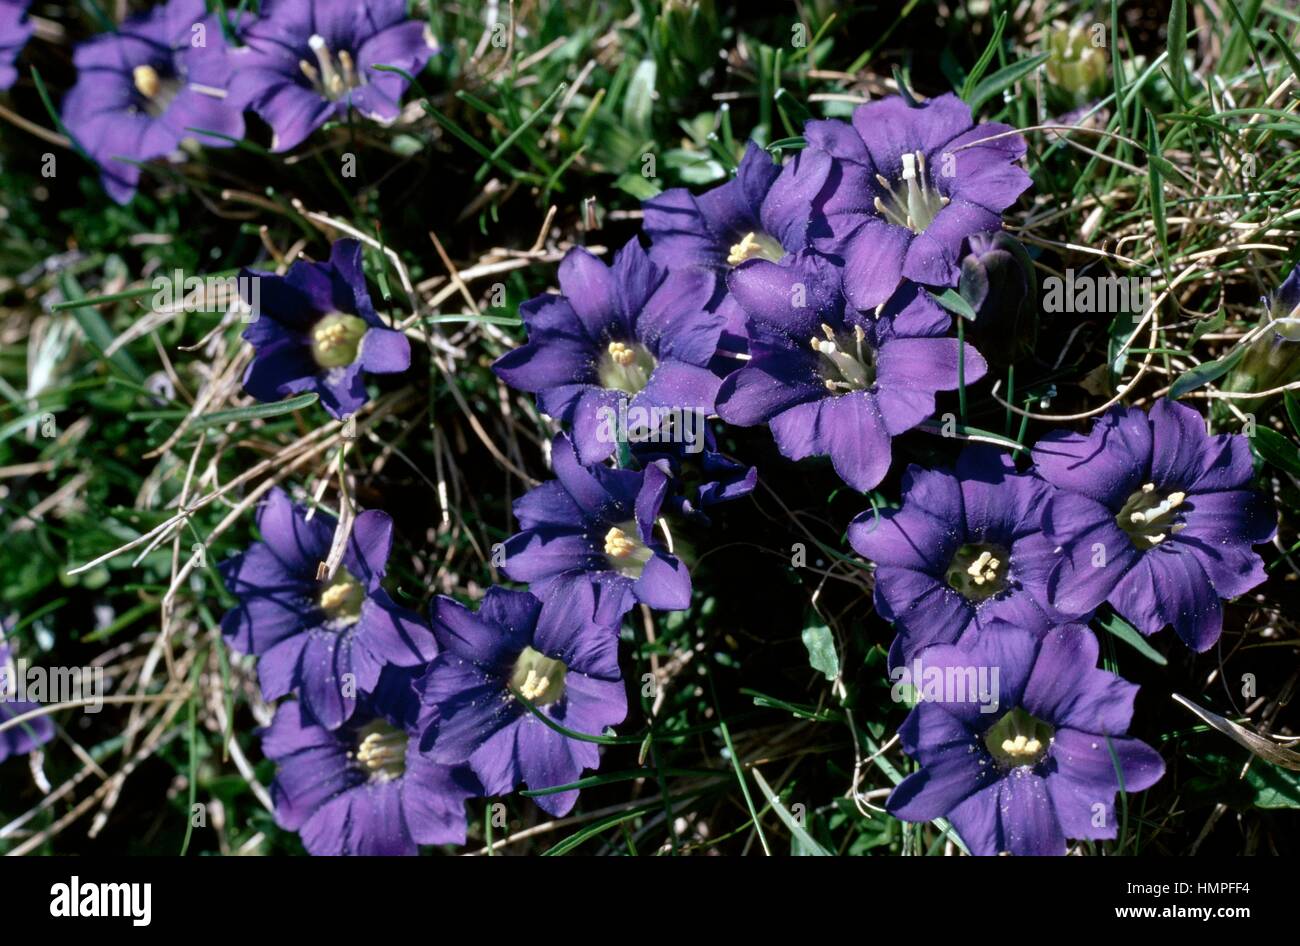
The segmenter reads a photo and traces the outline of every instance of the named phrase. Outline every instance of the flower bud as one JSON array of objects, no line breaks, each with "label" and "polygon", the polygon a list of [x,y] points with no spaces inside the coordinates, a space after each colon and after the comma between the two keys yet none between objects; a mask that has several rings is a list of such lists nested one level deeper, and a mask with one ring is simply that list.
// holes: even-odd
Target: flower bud
[{"label": "flower bud", "polygon": [[1023,246],[1006,232],[972,235],[968,241],[969,252],[962,262],[958,288],[961,295],[977,313],[972,329],[973,341],[988,343],[980,349],[990,362],[1004,366],[1011,363],[1034,346],[1037,330],[1036,308],[1037,280],[1032,262]]}]

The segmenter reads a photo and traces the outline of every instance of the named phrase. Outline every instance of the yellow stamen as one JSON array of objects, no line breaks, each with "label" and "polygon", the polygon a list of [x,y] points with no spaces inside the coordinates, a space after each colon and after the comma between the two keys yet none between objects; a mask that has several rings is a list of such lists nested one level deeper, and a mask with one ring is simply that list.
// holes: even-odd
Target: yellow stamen
[{"label": "yellow stamen", "polygon": [[143,64],[135,66],[132,72],[134,86],[140,94],[149,99],[153,99],[158,93],[161,87],[161,80],[156,70],[151,65]]}]

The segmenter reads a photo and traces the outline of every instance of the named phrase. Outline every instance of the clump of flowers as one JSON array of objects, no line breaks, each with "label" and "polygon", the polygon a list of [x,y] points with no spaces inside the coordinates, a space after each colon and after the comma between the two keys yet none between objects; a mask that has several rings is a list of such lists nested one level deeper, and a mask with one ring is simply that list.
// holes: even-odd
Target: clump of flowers
[{"label": "clump of flowers", "polygon": [[241,287],[257,284],[256,299],[244,299],[253,308],[253,320],[242,336],[255,348],[255,356],[244,374],[244,390],[260,401],[275,401],[290,395],[315,392],[330,415],[340,419],[354,413],[369,400],[363,374],[399,373],[410,367],[410,345],[404,334],[386,326],[374,310],[363,273],[361,244],[346,238],[333,244],[328,262],[296,261],[284,276],[250,269],[242,270]]},{"label": "clump of flowers", "polygon": [[416,855],[419,845],[465,844],[466,832],[465,800],[482,792],[469,768],[441,765],[419,749],[421,708],[413,687],[413,672],[388,668],[376,689],[362,700],[354,717],[342,728],[332,729],[316,724],[291,700],[280,705],[262,737],[263,753],[277,765],[271,790],[277,825],[300,834],[308,853],[321,856],[357,855],[376,856]]},{"label": "clump of flowers", "polygon": [[817,247],[843,258],[846,296],[853,306],[866,311],[888,301],[903,279],[930,286],[953,286],[959,279],[963,244],[972,235],[1001,229],[1001,214],[1032,184],[1028,174],[1015,163],[1026,153],[1025,140],[1006,125],[994,123],[975,124],[969,108],[953,94],[943,95],[917,106],[896,95],[857,107],[850,124],[836,120],[808,121],[804,132],[809,144],[833,158],[832,170],[814,208],[825,219],[813,233]]},{"label": "clump of flowers", "polygon": [[[441,652],[419,683],[421,698],[432,716],[425,738],[432,759],[447,764],[468,763],[489,796],[508,793],[522,782],[531,790],[554,788],[575,782],[584,770],[599,767],[598,746],[562,731],[597,737],[626,718],[627,702],[617,657],[617,628],[599,616],[598,593],[592,584],[581,582],[542,603],[531,594],[490,588],[476,613],[447,597],[436,598],[430,617]],[[534,796],[538,806],[553,815],[564,816],[577,801],[577,789]]]},{"label": "clump of flowers", "polygon": [[672,275],[654,264],[635,239],[620,250],[609,268],[584,248],[573,248],[564,258],[559,271],[561,294],[541,295],[519,307],[529,334],[528,342],[498,358],[493,370],[511,386],[537,395],[540,409],[569,426],[574,447],[584,463],[596,463],[616,453],[620,442],[654,437],[664,423],[687,412],[702,418],[712,413],[720,379],[710,368],[723,329],[722,317],[703,311],[711,290],[709,275],[698,270]]},{"label": "clump of flowers", "polygon": [[881,513],[865,512],[852,522],[847,533],[854,550],[875,563],[875,603],[878,612],[899,630],[891,652],[891,666],[909,661],[916,651],[932,643],[954,643],[966,647],[998,622],[1041,634],[1062,620],[1047,603],[1047,579],[1055,559],[1055,550],[1042,531],[1043,506],[1053,490],[1032,475],[1018,473],[1008,454],[991,447],[971,446],[962,452],[953,471],[909,469],[903,478],[903,507]]},{"label": "clump of flowers", "polygon": [[983,376],[987,365],[974,348],[947,337],[952,319],[917,286],[907,285],[872,313],[862,313],[846,303],[841,270],[832,258],[806,250],[784,265],[754,259],[735,270],[729,278],[730,291],[749,317],[750,360],[724,380],[717,399],[718,413],[726,422],[744,426],[768,423],[781,453],[793,460],[828,455],[838,475],[853,488],[865,491],[880,483],[891,463],[891,438],[920,424],[934,412],[936,392],[959,387],[959,359],[968,385]]},{"label": "clump of flowers", "polygon": [[437,651],[433,636],[418,615],[398,606],[381,586],[392,544],[392,520],[385,512],[365,510],[357,515],[340,566],[332,576],[324,573],[337,523],[333,517],[319,510],[311,517],[277,487],[258,510],[257,523],[262,540],[219,566],[221,575],[239,603],[222,619],[222,633],[237,652],[259,656],[258,674],[264,698],[272,700],[297,692],[300,708],[325,729],[335,729],[352,717],[361,695],[373,691],[385,666],[414,667],[428,662]]},{"label": "clump of flowers", "polygon": [[76,141],[98,165],[105,190],[118,204],[128,203],[135,194],[143,163],[170,155],[188,138],[210,147],[228,147],[244,137],[242,111],[228,99],[229,66],[217,17],[209,15],[203,0],[170,0],[164,5],[124,20],[117,31],[96,36],[79,45],[73,55],[79,78],[63,101],[62,120]]},{"label": "clump of flowers", "polygon": [[1138,687],[1096,667],[1099,646],[1090,631],[1081,625],[1063,625],[1043,637],[1013,626],[996,628],[978,636],[969,648],[938,644],[921,651],[919,659],[949,679],[973,679],[983,670],[994,685],[997,698],[994,709],[954,689],[925,698],[913,709],[898,732],[904,749],[920,766],[894,789],[885,806],[890,813],[908,822],[947,818],[972,854],[1064,855],[1067,839],[1109,839],[1118,836],[1114,802],[1117,791],[1140,792],[1158,781],[1165,769],[1160,755],[1144,742],[1126,736]]},{"label": "clump of flowers", "polygon": [[[377,122],[390,123],[399,116],[408,81],[402,73],[417,75],[439,47],[427,24],[408,17],[406,0],[367,0],[365,4],[303,0],[265,0],[261,17],[240,31],[241,46],[231,51],[233,74],[230,90],[233,103],[256,112],[273,130],[272,152],[290,151],[331,118],[346,119],[351,109]],[[388,66],[400,72],[377,70],[375,66]]]},{"label": "clump of flowers", "polygon": [[1050,602],[1064,613],[1085,614],[1105,602],[1147,636],[1170,625],[1193,651],[1207,651],[1219,638],[1222,626],[1222,599],[1238,597],[1265,580],[1264,563],[1251,546],[1270,540],[1276,529],[1275,518],[1263,498],[1248,488],[1254,472],[1248,441],[1240,435],[1208,435],[1202,415],[1182,404],[1162,399],[1147,413],[1137,408],[1114,407],[1085,434],[1061,431],[1042,437],[1032,450],[1036,474],[1058,488],[1045,507],[1043,526],[1047,539],[1062,551],[1046,582]]}]

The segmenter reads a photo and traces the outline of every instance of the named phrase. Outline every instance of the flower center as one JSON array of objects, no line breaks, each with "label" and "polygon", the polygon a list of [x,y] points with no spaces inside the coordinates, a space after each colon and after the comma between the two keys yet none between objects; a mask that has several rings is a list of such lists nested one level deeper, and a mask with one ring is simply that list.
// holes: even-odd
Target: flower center
[{"label": "flower center", "polygon": [[925,231],[939,211],[950,202],[948,198],[939,194],[928,182],[924,154],[920,151],[902,154],[902,171],[900,180],[892,183],[882,175],[877,174],[877,181],[886,193],[874,199],[875,209],[890,223],[907,228],[918,234]]},{"label": "flower center", "polygon": [[1127,533],[1135,546],[1141,550],[1151,549],[1185,527],[1177,510],[1186,501],[1186,494],[1181,491],[1174,491],[1162,496],[1153,483],[1148,483],[1130,496],[1116,517],[1116,522],[1123,531]]},{"label": "flower center", "polygon": [[359,741],[354,757],[373,781],[389,781],[401,777],[405,772],[408,734],[380,719],[369,724],[358,733]]},{"label": "flower center", "polygon": [[368,329],[367,323],[358,316],[340,313],[332,313],[320,319],[311,330],[312,353],[317,364],[324,369],[352,364],[356,358],[360,341]]},{"label": "flower center", "polygon": [[819,368],[827,390],[837,395],[869,388],[875,382],[875,351],[866,341],[864,331],[860,325],[854,325],[852,335],[837,332],[824,322],[821,326],[825,338],[811,338],[812,349],[819,354]]},{"label": "flower center", "polygon": [[510,688],[524,698],[537,705],[545,705],[559,700],[564,696],[567,667],[561,661],[550,658],[531,647],[525,647],[516,661],[510,680]]},{"label": "flower center", "polygon": [[611,341],[601,358],[598,367],[598,376],[603,387],[610,390],[619,390],[633,395],[644,389],[657,364],[656,360],[646,347],[636,342],[629,344],[619,341]]},{"label": "flower center", "polygon": [[154,66],[147,64],[134,66],[132,73],[133,83],[136,90],[144,100],[144,109],[149,116],[155,118],[165,112],[183,85],[178,79],[162,77]]},{"label": "flower center", "polygon": [[779,262],[785,255],[785,250],[777,240],[764,233],[751,231],[745,234],[739,242],[731,246],[727,259],[728,264],[734,266],[753,258],[760,258],[775,262]]},{"label": "flower center", "polygon": [[604,536],[604,551],[611,568],[623,575],[634,578],[639,577],[646,562],[651,558],[653,553],[639,538],[636,524],[630,521],[611,527]]},{"label": "flower center", "polygon": [[364,588],[346,569],[340,568],[333,582],[322,591],[319,600],[320,607],[331,618],[344,625],[353,623],[359,619],[361,606],[365,598]]},{"label": "flower center", "polygon": [[299,67],[318,94],[331,101],[338,101],[353,89],[365,83],[364,77],[358,73],[351,55],[346,49],[339,49],[335,57],[321,36],[314,34],[307,41],[315,59],[315,65],[304,59],[299,61]]},{"label": "flower center", "polygon": [[1006,714],[985,733],[985,745],[997,763],[1006,768],[1036,765],[1046,754],[1054,737],[1054,728],[1049,724],[1031,715],[1021,708],[1016,708]]},{"label": "flower center", "polygon": [[979,602],[1002,592],[1007,586],[1007,572],[1006,563],[1009,557],[1005,550],[993,545],[967,544],[960,547],[951,560],[947,574],[948,585],[970,600]]}]

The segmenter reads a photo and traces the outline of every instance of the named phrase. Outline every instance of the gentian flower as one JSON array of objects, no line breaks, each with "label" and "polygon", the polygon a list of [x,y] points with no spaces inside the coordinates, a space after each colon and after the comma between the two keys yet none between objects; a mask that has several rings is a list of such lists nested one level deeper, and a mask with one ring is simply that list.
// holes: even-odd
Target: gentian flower
[{"label": "gentian flower", "polygon": [[[54,735],[54,725],[47,714],[8,726],[0,732],[0,763],[12,756],[25,755],[51,740]],[[0,628],[0,727],[39,708],[41,704],[17,698],[17,676],[11,650],[5,640],[3,630]]]},{"label": "gentian flower", "polygon": [[869,310],[888,300],[903,279],[934,286],[955,286],[959,276],[963,242],[973,234],[1001,229],[1001,215],[1032,183],[1028,175],[1014,163],[1026,153],[1026,144],[1019,134],[988,140],[1013,129],[1000,123],[974,124],[970,109],[953,94],[945,94],[918,106],[909,106],[899,95],[861,105],[854,112],[851,125],[837,120],[808,121],[804,134],[811,146],[827,152],[835,162],[814,208],[823,215],[828,229],[813,232],[817,247],[842,257],[845,263],[845,291],[853,306]]},{"label": "gentian flower", "polygon": [[1181,639],[1196,652],[1207,650],[1219,637],[1222,626],[1221,598],[1234,598],[1266,580],[1263,562],[1250,546],[1270,540],[1276,530],[1275,517],[1261,496],[1247,488],[1254,472],[1247,439],[1238,435],[1210,436],[1196,410],[1162,399],[1147,414],[1136,408],[1113,407],[1086,436],[1062,430],[1041,438],[1032,450],[1037,474],[1059,488],[1045,506],[1043,525],[1047,538],[1062,551],[1048,578],[1049,601],[1064,613],[1084,614],[1106,601],[1141,632],[1150,635],[1171,624]]},{"label": "gentian flower", "polygon": [[[750,141],[733,179],[697,196],[682,188],[670,189],[643,203],[643,230],[652,242],[649,252],[652,261],[671,272],[700,269],[712,277],[709,309],[717,309],[726,293],[726,273],[742,262],[756,257],[778,262],[788,254],[808,248],[813,201],[824,185],[830,168],[829,156],[819,151],[797,152],[784,167],[775,163],[766,149]],[[739,323],[727,325],[733,335],[743,335],[743,312],[730,305],[726,311],[739,314]]]},{"label": "gentian flower", "polygon": [[719,451],[715,435],[709,424],[703,424],[690,438],[672,435],[666,443],[643,442],[633,445],[631,452],[634,459],[643,466],[660,461],[666,464],[671,474],[672,487],[664,504],[674,515],[692,518],[707,525],[708,518],[703,511],[709,507],[742,498],[750,494],[757,484],[757,468],[738,461]]},{"label": "gentian flower", "polygon": [[416,855],[418,845],[464,844],[466,837],[465,799],[482,794],[469,768],[440,765],[419,750],[421,706],[413,687],[415,671],[386,667],[376,691],[361,701],[355,716],[340,729],[328,729],[311,722],[291,700],[280,705],[269,727],[261,733],[263,753],[278,765],[271,791],[278,826],[299,833],[308,852],[320,856],[356,855],[371,856]]},{"label": "gentian flower", "polygon": [[1109,839],[1118,836],[1113,798],[1121,788],[1127,793],[1146,790],[1164,774],[1161,756],[1144,742],[1126,736],[1138,687],[1096,667],[1099,644],[1088,629],[1080,625],[1064,625],[1042,637],[1010,626],[978,636],[970,649],[940,644],[921,651],[917,659],[935,679],[972,681],[982,673],[997,691],[995,711],[973,698],[969,685],[954,683],[951,691],[927,695],[911,712],[899,730],[903,749],[921,768],[900,782],[886,802],[887,811],[905,821],[928,821],[945,816],[972,854],[1062,855],[1068,839]]},{"label": "gentian flower", "polygon": [[410,344],[402,332],[386,327],[373,308],[363,273],[361,244],[346,238],[333,243],[328,263],[296,261],[284,276],[250,269],[241,270],[241,292],[256,279],[256,298],[243,300],[253,308],[254,319],[241,336],[253,345],[256,353],[243,378],[244,390],[260,401],[275,401],[292,394],[316,391],[325,409],[337,419],[352,414],[368,401],[363,375],[406,371],[410,362]]},{"label": "gentian flower", "polygon": [[31,0],[0,0],[0,90],[7,89],[13,85],[18,75],[14,63],[33,32],[32,24],[25,18]]},{"label": "gentian flower", "polygon": [[230,96],[241,106],[255,111],[273,130],[272,152],[292,150],[330,118],[346,118],[350,108],[377,122],[390,123],[398,117],[408,81],[400,74],[372,68],[384,64],[418,76],[439,46],[424,22],[408,18],[405,0],[264,0],[261,17],[240,32],[244,45],[231,51],[234,72]]},{"label": "gentian flower", "polygon": [[1006,232],[975,234],[968,241],[969,253],[962,259],[958,291],[976,313],[973,325],[968,326],[967,336],[986,356],[991,363],[1005,367],[1034,350],[1037,334],[1037,280],[1032,261],[1023,246]]},{"label": "gentian flower", "polygon": [[263,695],[269,702],[297,690],[302,708],[324,727],[334,730],[353,715],[359,695],[373,691],[384,666],[411,667],[427,663],[437,651],[431,632],[418,615],[397,605],[380,585],[392,544],[392,519],[382,511],[363,511],[356,516],[342,563],[331,581],[318,579],[318,567],[329,556],[336,520],[320,510],[311,519],[277,487],[258,510],[257,522],[262,541],[220,565],[220,574],[240,603],[222,619],[222,632],[235,651],[259,656],[258,673]]},{"label": "gentian flower", "polygon": [[600,587],[601,617],[610,621],[625,613],[638,601],[658,610],[683,610],[691,603],[691,579],[686,567],[653,532],[671,488],[671,478],[661,463],[650,463],[641,472],[580,464],[570,441],[562,435],[553,442],[552,463],[557,479],[542,483],[515,502],[513,512],[522,530],[505,541],[503,571],[513,580],[529,583],[533,593],[542,598],[567,593],[572,585],[593,581]]},{"label": "gentian flower", "polygon": [[97,35],[78,46],[74,53],[78,79],[63,101],[62,119],[71,134],[100,168],[102,184],[110,196],[121,205],[130,201],[136,191],[143,162],[173,154],[184,139],[193,139],[208,147],[225,147],[244,137],[242,111],[228,100],[227,85],[230,76],[223,36],[217,18],[208,14],[203,0],[170,0],[166,4],[123,21],[116,32]]},{"label": "gentian flower", "polygon": [[[432,605],[432,623],[441,651],[417,686],[432,721],[423,743],[433,760],[452,765],[467,761],[488,796],[506,794],[522,781],[532,791],[576,782],[583,770],[599,767],[599,753],[596,744],[566,736],[540,719],[516,698],[523,697],[550,720],[567,730],[596,736],[624,720],[628,708],[617,657],[617,628],[597,618],[597,590],[584,581],[542,603],[529,593],[489,588],[476,614],[450,598],[439,596]],[[577,800],[577,789],[534,797],[540,808],[557,817],[568,813]]]},{"label": "gentian flower", "polygon": [[1046,603],[1047,579],[1055,559],[1054,546],[1041,534],[1042,509],[1053,489],[1037,477],[1018,473],[1008,453],[977,444],[962,450],[954,471],[909,468],[903,479],[903,503],[901,509],[860,514],[849,526],[848,537],[855,551],[875,563],[875,609],[899,631],[891,651],[891,667],[909,661],[917,650],[933,643],[949,643],[964,647],[998,621],[1041,634],[1064,619]]},{"label": "gentian flower", "polygon": [[[918,425],[933,413],[936,392],[958,388],[958,341],[947,337],[952,318],[916,285],[905,286],[874,314],[865,314],[846,306],[837,265],[828,257],[806,250],[784,265],[756,259],[737,268],[729,277],[730,292],[748,314],[751,360],[724,380],[717,398],[717,411],[724,421],[746,427],[768,422],[782,454],[794,460],[828,454],[837,473],[848,485],[865,492],[881,482],[891,462],[891,438]],[[983,358],[968,344],[964,349],[965,382],[970,385],[987,370]]]},{"label": "gentian flower", "polygon": [[583,247],[569,250],[558,269],[561,294],[543,294],[519,306],[529,334],[527,343],[501,356],[492,368],[510,386],[536,394],[542,411],[570,426],[573,442],[583,463],[596,463],[615,453],[619,441],[648,435],[665,420],[689,411],[701,417],[713,413],[719,378],[709,367],[718,347],[722,318],[704,311],[711,284],[707,273],[697,270],[672,275],[654,265],[643,248],[633,239],[617,253],[610,268]]}]

